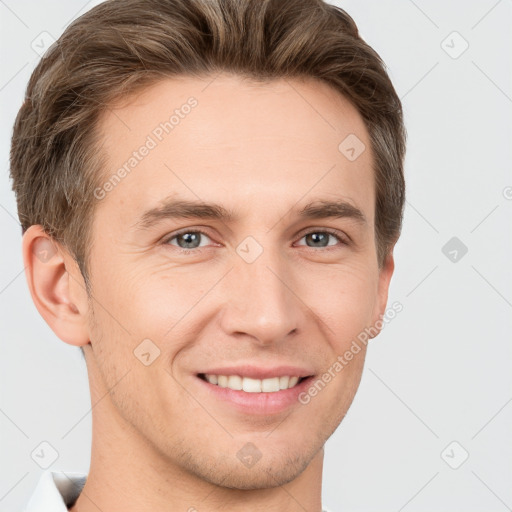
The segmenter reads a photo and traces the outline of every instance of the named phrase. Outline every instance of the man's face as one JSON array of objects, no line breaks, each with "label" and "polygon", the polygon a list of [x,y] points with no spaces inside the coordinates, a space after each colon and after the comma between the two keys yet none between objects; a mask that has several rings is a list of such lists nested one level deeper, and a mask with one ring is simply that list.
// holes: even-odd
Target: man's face
[{"label": "man's face", "polygon": [[[245,84],[238,78],[222,74],[213,81],[188,78],[163,81],[103,117],[100,128],[108,161],[105,182],[138,151],[136,166],[96,201],[90,269],[94,314],[90,319],[90,338],[93,350],[87,361],[98,386],[109,390],[117,424],[129,427],[160,462],[181,468],[208,481],[228,487],[254,488],[278,486],[297,477],[315,457],[347,412],[359,383],[366,351],[365,347],[305,405],[298,400],[299,393],[306,390],[349,349],[360,332],[375,323],[384,310],[392,268],[378,269],[374,233],[375,191],[369,138],[362,119],[353,106],[323,83],[278,80],[264,85]],[[286,385],[286,376],[311,376],[291,389],[258,393],[221,387],[258,386],[260,381],[217,378],[217,385],[206,381],[203,374],[274,378],[263,383],[265,390]],[[232,214],[232,218],[212,216],[210,210],[202,208],[203,215],[182,217],[171,204],[180,201],[216,204]],[[349,216],[299,215],[304,206],[320,206],[328,202],[346,202]],[[355,160],[337,147],[351,133],[367,147]],[[159,124],[168,121],[176,108],[182,112],[178,122],[166,133]],[[180,109],[191,96],[198,100],[194,107]],[[145,144],[150,148],[143,157],[138,149]],[[350,206],[362,213],[356,217]]]}]

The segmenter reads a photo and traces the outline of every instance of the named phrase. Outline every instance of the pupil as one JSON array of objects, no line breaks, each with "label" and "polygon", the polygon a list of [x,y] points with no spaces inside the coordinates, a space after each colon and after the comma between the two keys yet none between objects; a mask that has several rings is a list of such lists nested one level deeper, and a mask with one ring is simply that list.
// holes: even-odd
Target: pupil
[{"label": "pupil", "polygon": [[319,241],[322,242],[326,242],[324,243],[319,246],[323,247],[327,246],[328,239],[328,235],[324,233],[311,233],[306,236],[311,237],[311,240],[315,243]]},{"label": "pupil", "polygon": [[[178,238],[178,240],[184,240],[184,245],[183,245],[179,243],[180,246],[184,248],[194,248],[198,246],[199,245],[195,242],[198,242],[199,238],[199,234],[197,233],[185,233]],[[192,247],[189,245],[192,244]]]}]

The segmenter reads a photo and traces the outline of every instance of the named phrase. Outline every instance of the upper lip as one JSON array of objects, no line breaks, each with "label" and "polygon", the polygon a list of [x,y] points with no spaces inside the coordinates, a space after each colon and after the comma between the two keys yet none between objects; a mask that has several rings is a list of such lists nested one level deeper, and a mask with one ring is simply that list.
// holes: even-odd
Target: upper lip
[{"label": "upper lip", "polygon": [[257,379],[262,379],[285,376],[307,377],[313,375],[313,372],[304,367],[285,365],[270,367],[258,367],[251,365],[240,365],[238,366],[234,366],[211,368],[198,373],[201,374],[226,375],[226,376],[235,375]]}]

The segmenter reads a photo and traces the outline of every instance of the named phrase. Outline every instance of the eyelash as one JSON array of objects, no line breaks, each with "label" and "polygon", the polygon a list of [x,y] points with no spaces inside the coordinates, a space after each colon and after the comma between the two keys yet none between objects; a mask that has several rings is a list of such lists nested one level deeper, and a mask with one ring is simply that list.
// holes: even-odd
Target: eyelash
[{"label": "eyelash", "polygon": [[[336,238],[341,245],[348,245],[349,241],[342,236],[337,231],[327,228],[320,229],[313,229],[305,233],[303,233],[299,240],[301,240],[308,235],[314,233],[329,234]],[[190,233],[199,233],[211,239],[212,238],[206,231],[199,229],[188,229],[175,233],[165,238],[162,242],[163,245],[171,245],[170,241],[182,235]],[[173,246],[178,252],[184,254],[200,253],[208,247],[201,247],[189,249],[181,248],[177,246]],[[329,246],[322,248],[317,248],[305,246],[308,249],[315,251],[322,249],[325,251],[329,251],[337,248],[340,246],[337,245],[333,246]]]}]

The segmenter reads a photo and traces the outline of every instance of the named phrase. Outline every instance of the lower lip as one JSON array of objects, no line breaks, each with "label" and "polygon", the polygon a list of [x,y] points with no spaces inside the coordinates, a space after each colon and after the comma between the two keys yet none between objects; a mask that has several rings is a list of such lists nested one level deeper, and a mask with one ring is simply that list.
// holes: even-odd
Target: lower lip
[{"label": "lower lip", "polygon": [[292,388],[275,392],[247,392],[240,390],[233,390],[229,388],[224,388],[208,382],[197,376],[196,377],[200,384],[209,394],[217,399],[227,402],[237,410],[246,414],[268,415],[282,412],[294,405],[301,405],[297,397],[309,387],[314,377],[312,376],[306,378]]}]

